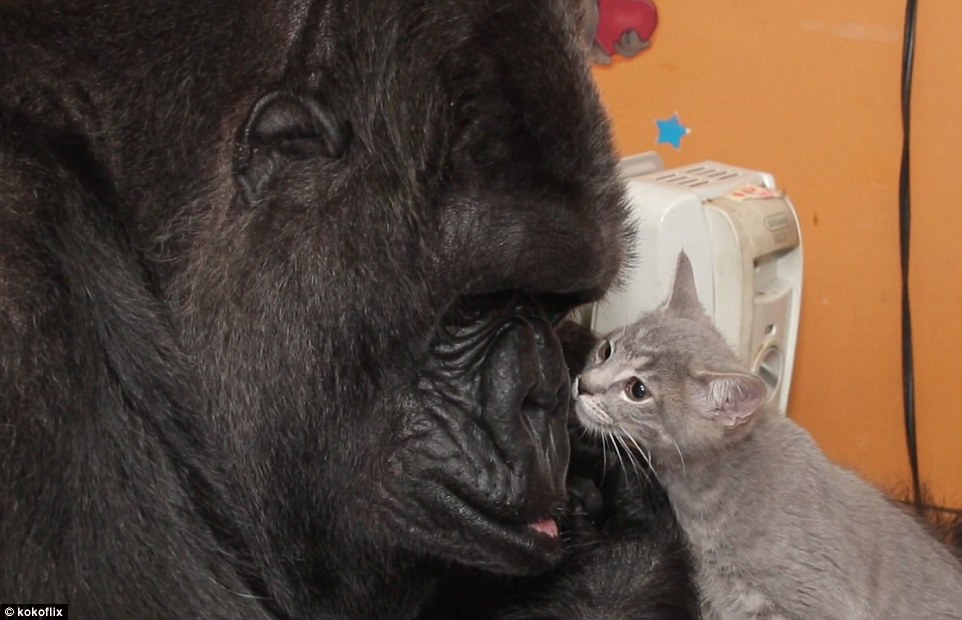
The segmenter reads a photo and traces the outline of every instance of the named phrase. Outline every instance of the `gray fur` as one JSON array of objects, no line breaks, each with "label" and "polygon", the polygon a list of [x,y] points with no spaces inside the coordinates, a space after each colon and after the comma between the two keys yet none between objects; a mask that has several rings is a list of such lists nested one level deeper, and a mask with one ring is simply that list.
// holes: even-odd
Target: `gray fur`
[{"label": "gray fur", "polygon": [[[919,521],[852,472],[829,461],[806,431],[791,420],[763,406],[765,384],[744,369],[698,304],[688,259],[682,254],[670,302],[632,325],[609,335],[597,348],[576,383],[577,417],[586,428],[638,445],[648,457],[667,492],[696,557],[705,617],[714,619],[769,618],[837,620],[962,619],[962,567],[946,546],[934,538]],[[636,378],[647,386],[647,397],[634,402],[627,391]]]}]

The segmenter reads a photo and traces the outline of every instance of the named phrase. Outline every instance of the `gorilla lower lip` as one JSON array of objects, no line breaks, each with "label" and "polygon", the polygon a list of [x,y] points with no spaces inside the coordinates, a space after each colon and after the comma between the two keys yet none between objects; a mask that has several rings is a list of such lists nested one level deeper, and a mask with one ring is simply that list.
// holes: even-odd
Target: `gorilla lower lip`
[{"label": "gorilla lower lip", "polygon": [[552,538],[556,538],[559,536],[559,532],[557,524],[555,520],[551,518],[547,518],[536,522],[530,523],[529,527],[538,532]]}]

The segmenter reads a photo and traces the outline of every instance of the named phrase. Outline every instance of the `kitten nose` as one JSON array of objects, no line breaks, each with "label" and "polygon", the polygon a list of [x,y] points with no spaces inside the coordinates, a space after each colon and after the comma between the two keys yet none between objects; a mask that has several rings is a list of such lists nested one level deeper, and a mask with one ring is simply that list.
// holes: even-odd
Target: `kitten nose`
[{"label": "kitten nose", "polygon": [[575,378],[574,385],[574,394],[575,398],[582,395],[591,395],[591,392],[586,387],[580,376]]}]

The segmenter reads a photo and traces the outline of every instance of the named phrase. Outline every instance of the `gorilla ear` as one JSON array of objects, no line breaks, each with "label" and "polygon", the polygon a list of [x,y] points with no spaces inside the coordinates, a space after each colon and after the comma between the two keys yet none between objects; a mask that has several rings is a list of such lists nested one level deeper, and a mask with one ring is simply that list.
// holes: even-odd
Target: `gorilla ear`
[{"label": "gorilla ear", "polygon": [[304,160],[317,157],[338,158],[345,154],[350,138],[349,127],[335,118],[328,105],[321,98],[285,91],[274,91],[261,98],[254,106],[240,138],[241,151],[246,159],[240,162],[237,171],[241,181],[249,193],[256,193],[277,168],[278,159]]}]

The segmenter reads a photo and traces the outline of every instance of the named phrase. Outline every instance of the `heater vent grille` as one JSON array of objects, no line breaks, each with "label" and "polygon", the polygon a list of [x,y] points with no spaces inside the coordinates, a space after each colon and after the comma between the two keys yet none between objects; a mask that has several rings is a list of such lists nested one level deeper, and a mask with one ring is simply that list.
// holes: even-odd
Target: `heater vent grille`
[{"label": "heater vent grille", "polygon": [[671,170],[652,175],[653,179],[659,182],[681,187],[690,188],[700,187],[714,183],[728,181],[737,177],[741,174],[741,170],[706,164],[702,164],[695,166]]}]

